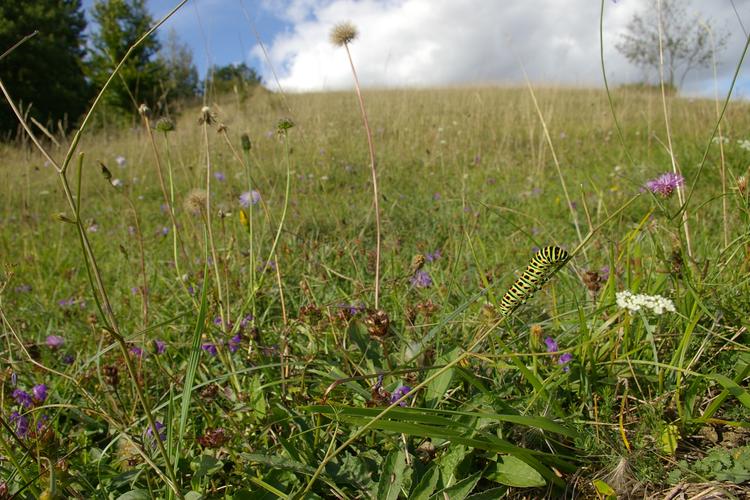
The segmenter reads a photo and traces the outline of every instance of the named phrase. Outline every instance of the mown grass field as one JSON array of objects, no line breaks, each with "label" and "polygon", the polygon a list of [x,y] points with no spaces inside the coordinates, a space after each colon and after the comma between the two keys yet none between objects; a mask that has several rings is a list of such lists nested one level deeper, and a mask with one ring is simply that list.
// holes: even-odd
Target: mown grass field
[{"label": "mown grass field", "polygon": [[[277,498],[598,498],[661,496],[676,487],[688,493],[713,487],[738,497],[750,478],[748,314],[750,310],[747,170],[750,158],[748,106],[730,102],[720,130],[725,141],[712,140],[718,112],[716,102],[668,97],[668,131],[660,94],[614,90],[612,107],[603,91],[564,88],[535,89],[541,119],[527,88],[464,88],[364,92],[377,156],[383,238],[380,313],[374,309],[375,230],[367,142],[353,93],[281,95],[260,91],[245,101],[229,95],[210,105],[211,120],[197,108],[177,116],[174,131],[148,133],[140,121],[129,130],[100,130],[85,134],[66,174],[73,204],[65,197],[60,174],[30,145],[0,145],[0,296],[2,359],[0,497],[34,498],[43,493],[82,498]],[[506,318],[497,305],[538,248],[552,244],[573,255],[540,291]],[[658,196],[645,189],[647,181],[673,170],[670,142],[689,200],[682,212],[677,194]],[[674,302],[674,311],[624,310],[615,297],[622,291],[661,296]],[[45,142],[54,160],[61,161],[72,137],[57,136],[58,145]],[[402,403],[381,414],[405,385],[414,389]],[[279,120],[292,120],[293,128],[279,129]]]}]

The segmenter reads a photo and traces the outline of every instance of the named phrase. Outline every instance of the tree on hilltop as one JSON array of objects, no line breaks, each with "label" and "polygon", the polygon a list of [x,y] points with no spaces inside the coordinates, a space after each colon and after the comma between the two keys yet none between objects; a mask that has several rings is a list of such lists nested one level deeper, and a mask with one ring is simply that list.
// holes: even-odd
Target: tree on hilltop
[{"label": "tree on hilltop", "polygon": [[[711,20],[702,20],[698,14],[688,17],[686,9],[686,3],[681,0],[650,0],[645,14],[635,14],[627,26],[627,30],[616,47],[630,62],[647,70],[654,69],[659,74],[660,62],[660,33],[665,72],[665,83],[675,89],[676,82],[681,86],[687,74],[693,69],[711,66],[713,52],[719,53],[725,46],[728,38],[728,33],[715,31]],[[714,39],[712,44],[711,31]],[[661,20],[661,31],[659,26]]]},{"label": "tree on hilltop", "polygon": [[[29,115],[54,130],[59,120],[65,125],[73,125],[84,111],[90,97],[90,88],[85,78],[83,63],[85,41],[83,33],[86,27],[86,23],[81,0],[37,0],[32,1],[0,1],[0,54],[37,29],[39,33],[0,61],[0,76],[16,104],[20,104],[24,111],[30,107]],[[3,105],[0,109],[0,134],[7,136],[17,130],[18,123],[9,106]]]}]

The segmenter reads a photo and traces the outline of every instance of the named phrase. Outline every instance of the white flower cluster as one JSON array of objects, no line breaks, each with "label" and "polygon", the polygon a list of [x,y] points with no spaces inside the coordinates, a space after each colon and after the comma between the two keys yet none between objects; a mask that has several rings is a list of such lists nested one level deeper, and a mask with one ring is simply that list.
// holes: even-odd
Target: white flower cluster
[{"label": "white flower cluster", "polygon": [[671,300],[661,296],[657,295],[634,294],[629,291],[623,291],[616,294],[616,302],[619,307],[635,312],[639,311],[643,308],[649,309],[656,314],[660,315],[666,311],[675,312],[675,306]]},{"label": "white flower cluster", "polygon": [[745,150],[750,151],[750,140],[746,139],[741,139],[743,140],[737,140],[737,143],[740,148]]}]

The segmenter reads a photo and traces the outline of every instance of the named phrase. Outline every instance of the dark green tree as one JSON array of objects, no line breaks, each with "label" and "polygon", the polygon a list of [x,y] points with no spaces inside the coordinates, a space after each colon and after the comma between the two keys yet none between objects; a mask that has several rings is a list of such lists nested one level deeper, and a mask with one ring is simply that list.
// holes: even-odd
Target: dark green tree
[{"label": "dark green tree", "polygon": [[[134,43],[153,25],[154,21],[147,9],[145,0],[96,0],[92,10],[92,18],[99,28],[92,36],[92,47],[90,52],[89,75],[96,88],[103,86],[114,69]],[[166,79],[165,68],[156,58],[161,45],[155,37],[150,37],[133,51],[104,96],[104,103],[107,108],[133,114],[136,113],[139,105],[144,103],[157,110],[161,93],[161,82]]]},{"label": "dark green tree", "polygon": [[[57,129],[57,124],[73,125],[86,108],[90,95],[90,90],[84,75],[83,62],[85,41],[83,34],[86,24],[81,0],[37,0],[33,1],[0,1],[0,54],[8,49],[25,36],[38,29],[39,33],[0,61],[0,76],[14,100],[25,111],[30,108],[29,115],[53,130]],[[0,108],[0,134],[6,137],[17,130],[18,123],[10,108],[4,101]]]},{"label": "dark green tree", "polygon": [[213,66],[209,72],[208,89],[218,95],[226,93],[235,93],[244,98],[251,94],[255,87],[261,84],[262,80],[254,68],[249,67],[244,63],[238,64],[231,64],[223,66]]}]

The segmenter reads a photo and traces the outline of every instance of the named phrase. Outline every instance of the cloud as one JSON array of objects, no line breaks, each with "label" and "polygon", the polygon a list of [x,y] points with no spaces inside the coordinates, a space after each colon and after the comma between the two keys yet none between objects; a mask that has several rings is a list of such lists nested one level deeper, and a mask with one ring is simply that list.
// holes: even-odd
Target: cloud
[{"label": "cloud", "polygon": [[[368,86],[382,87],[450,85],[468,83],[517,83],[523,81],[523,66],[533,82],[569,85],[602,85],[599,51],[599,3],[591,0],[522,0],[500,2],[491,0],[290,0],[283,3],[265,0],[263,5],[290,26],[277,34],[268,46],[270,58],[285,90],[303,91],[349,88],[353,83],[345,51],[329,43],[329,32],[336,23],[349,20],[359,28],[360,35],[350,48],[361,82]],[[614,47],[635,12],[642,10],[648,0],[606,0],[604,21],[605,57],[608,77],[615,83],[639,80],[643,75],[641,70],[630,65]],[[744,37],[728,0],[699,2],[703,18],[712,18],[719,27],[727,26],[733,33],[724,58],[733,63],[720,66],[719,82],[724,86],[742,49]],[[712,70],[696,71],[687,81],[685,88],[700,92],[713,87]],[[734,0],[740,12],[748,7],[748,0]],[[251,52],[261,62],[265,59],[257,45]],[[266,64],[263,72],[267,82],[273,82]]]}]

